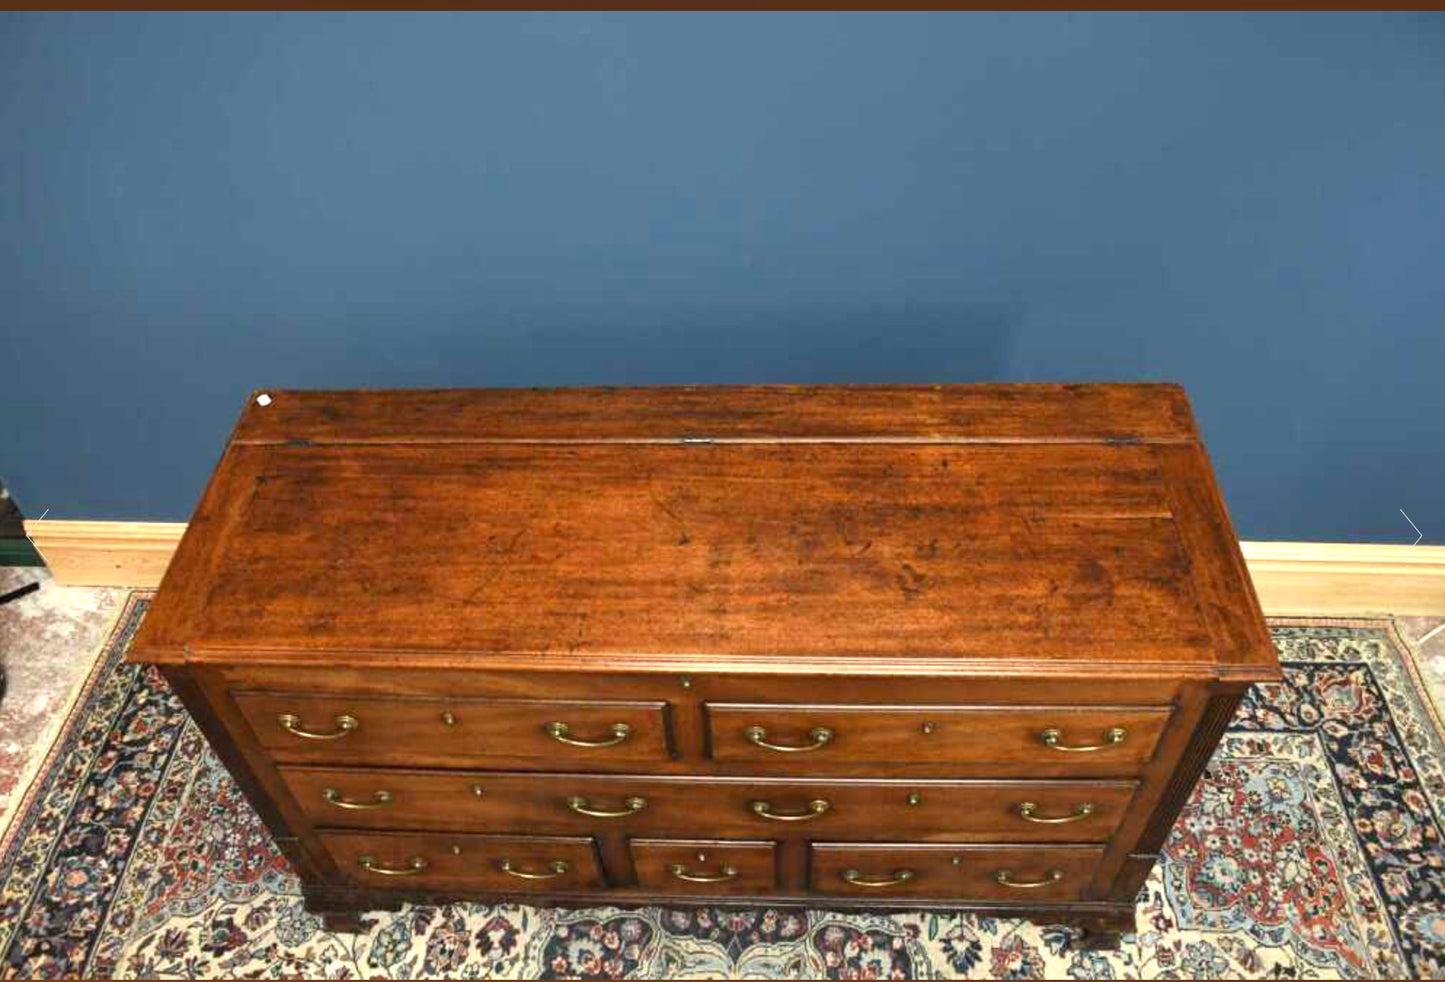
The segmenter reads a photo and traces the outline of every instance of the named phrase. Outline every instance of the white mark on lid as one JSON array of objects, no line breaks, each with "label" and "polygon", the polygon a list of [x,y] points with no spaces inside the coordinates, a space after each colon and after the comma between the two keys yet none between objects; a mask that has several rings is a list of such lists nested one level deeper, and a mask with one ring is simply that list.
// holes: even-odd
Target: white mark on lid
[{"label": "white mark on lid", "polygon": [[256,403],[262,407],[269,406],[272,401],[270,394],[262,393],[256,397]]}]

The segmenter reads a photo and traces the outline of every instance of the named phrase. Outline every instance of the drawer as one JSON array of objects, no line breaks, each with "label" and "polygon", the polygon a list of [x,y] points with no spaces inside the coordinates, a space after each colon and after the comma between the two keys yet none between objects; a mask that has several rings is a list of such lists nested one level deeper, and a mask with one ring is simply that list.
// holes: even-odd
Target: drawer
[{"label": "drawer", "polygon": [[720,778],[379,770],[283,766],[279,773],[310,821],[318,827],[398,828],[591,833],[608,829],[627,833],[759,837],[819,835],[888,839],[1087,842],[1107,840],[1123,819],[1137,786],[1129,781],[868,780],[864,779]]},{"label": "drawer", "polygon": [[667,760],[671,757],[665,703],[505,699],[386,698],[270,692],[233,692],[233,698],[263,747],[277,760],[435,766],[503,766],[514,762],[558,768]]},{"label": "drawer", "polygon": [[322,832],[321,843],[345,874],[368,887],[478,891],[561,891],[606,889],[606,885],[594,839],[582,837],[558,837],[364,832]]},{"label": "drawer", "polygon": [[877,897],[930,897],[974,900],[1031,902],[1081,899],[1103,854],[1103,847],[1048,845],[1018,846],[895,843],[879,844],[822,842],[810,846],[810,887],[816,893]]},{"label": "drawer", "polygon": [[630,846],[639,888],[664,894],[739,895],[759,894],[774,891],[777,881],[775,845],[772,841],[737,841],[664,839],[633,839]]},{"label": "drawer", "polygon": [[910,706],[806,705],[709,703],[705,705],[711,756],[720,761],[763,762],[793,761],[803,769],[823,762],[1054,765],[1123,774],[1133,773],[1151,757],[1172,711],[1169,707]]}]

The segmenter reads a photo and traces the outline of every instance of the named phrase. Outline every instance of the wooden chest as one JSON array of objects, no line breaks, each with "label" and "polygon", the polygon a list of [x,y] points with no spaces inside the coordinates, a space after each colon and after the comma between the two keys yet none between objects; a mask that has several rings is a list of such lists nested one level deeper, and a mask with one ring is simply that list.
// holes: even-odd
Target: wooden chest
[{"label": "wooden chest", "polygon": [[1275,655],[1182,389],[1167,385],[984,385],[428,391],[260,392],[252,394],[129,656],[159,665],[301,875],[308,906],[343,927],[360,912],[426,896],[634,905],[653,901],[884,908],[938,905],[1080,925],[1100,944],[1133,925],[1133,899],[1247,686],[1279,677]]}]

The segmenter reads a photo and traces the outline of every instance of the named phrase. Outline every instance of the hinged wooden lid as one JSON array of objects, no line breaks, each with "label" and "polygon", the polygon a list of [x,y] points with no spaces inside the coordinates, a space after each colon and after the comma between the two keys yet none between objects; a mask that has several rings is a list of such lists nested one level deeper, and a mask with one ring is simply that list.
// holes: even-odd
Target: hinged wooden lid
[{"label": "hinged wooden lid", "polygon": [[635,389],[267,392],[253,394],[132,649],[140,661],[352,662],[481,668],[993,673],[1001,670],[1187,672],[1242,678],[1275,676],[1274,653],[1181,389],[1157,385],[702,388]]}]

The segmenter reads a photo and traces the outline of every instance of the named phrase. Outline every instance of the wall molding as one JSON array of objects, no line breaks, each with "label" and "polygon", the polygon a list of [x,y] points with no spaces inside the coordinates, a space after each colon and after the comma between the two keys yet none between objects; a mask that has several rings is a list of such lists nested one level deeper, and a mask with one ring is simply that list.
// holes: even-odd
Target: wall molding
[{"label": "wall molding", "polygon": [[186,523],[50,520],[26,520],[24,530],[57,581],[65,585],[157,587],[186,528]]},{"label": "wall molding", "polygon": [[[1265,614],[1359,615],[1371,613],[1445,615],[1445,546],[1245,541],[1241,545]],[[64,584],[145,587],[156,587],[187,525],[183,523],[45,520],[26,522],[25,529],[58,581]]]},{"label": "wall molding", "polygon": [[1445,545],[1386,545],[1351,543],[1265,542],[1244,541],[1240,544],[1262,605],[1267,614],[1358,614],[1445,615]]}]

